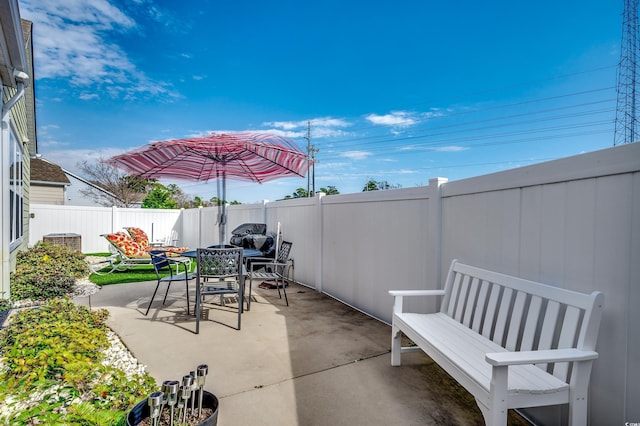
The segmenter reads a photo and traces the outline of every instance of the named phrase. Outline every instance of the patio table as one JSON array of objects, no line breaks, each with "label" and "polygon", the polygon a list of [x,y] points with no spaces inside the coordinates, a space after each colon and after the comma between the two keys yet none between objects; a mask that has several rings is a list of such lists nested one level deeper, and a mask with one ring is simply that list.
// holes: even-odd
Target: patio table
[{"label": "patio table", "polygon": [[[243,257],[244,259],[254,257],[261,257],[263,256],[261,251],[256,249],[253,249],[243,248]],[[190,250],[185,252],[181,253],[181,256],[192,258],[196,258],[197,256],[197,250]],[[234,246],[226,246],[224,247],[233,248],[237,248]]]},{"label": "patio table", "polygon": [[[263,253],[259,250],[255,249],[243,248],[243,257],[242,274],[247,277],[247,260],[253,258],[263,258]],[[195,250],[190,250],[182,253],[181,256],[196,259],[197,257],[197,249]],[[229,245],[224,245],[220,246],[210,246],[210,248],[214,247],[231,248],[240,248],[235,246]]]}]

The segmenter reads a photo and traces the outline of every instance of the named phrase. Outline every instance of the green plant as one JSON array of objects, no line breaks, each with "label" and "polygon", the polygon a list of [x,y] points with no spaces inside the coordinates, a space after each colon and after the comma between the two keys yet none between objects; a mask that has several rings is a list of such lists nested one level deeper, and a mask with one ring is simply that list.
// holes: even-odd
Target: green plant
[{"label": "green plant", "polygon": [[55,380],[61,379],[66,367],[75,363],[99,361],[102,349],[106,348],[108,344],[105,322],[107,315],[106,310],[92,311],[64,299],[54,299],[40,308],[26,310],[13,318],[8,327],[0,332],[0,349],[3,353],[5,366],[9,368],[6,378],[10,383],[50,379]]},{"label": "green plant", "polygon": [[128,409],[156,388],[155,380],[147,374],[127,376],[123,371],[101,363],[103,350],[109,345],[105,323],[108,313],[104,310],[92,311],[85,307],[75,305],[69,299],[57,299],[47,302],[38,308],[23,311],[14,315],[6,328],[0,331],[0,351],[3,367],[0,373],[0,407],[4,404],[8,409],[0,412],[0,421],[4,424],[66,424],[105,425],[121,423]]},{"label": "green plant", "polygon": [[6,311],[10,310],[12,306],[12,302],[10,300],[6,299],[0,299],[0,312],[2,311]]},{"label": "green plant", "polygon": [[18,253],[15,272],[11,273],[11,300],[18,300],[28,299],[35,300],[45,300],[66,295],[72,293],[76,278],[88,275],[89,271],[84,259],[84,255],[67,247],[42,242],[29,249]]}]

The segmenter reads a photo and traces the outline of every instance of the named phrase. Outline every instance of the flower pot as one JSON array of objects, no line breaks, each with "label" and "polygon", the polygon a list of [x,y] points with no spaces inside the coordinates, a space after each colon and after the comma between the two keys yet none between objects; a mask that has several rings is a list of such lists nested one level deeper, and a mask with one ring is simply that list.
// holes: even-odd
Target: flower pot
[{"label": "flower pot", "polygon": [[[203,409],[208,408],[214,411],[210,416],[198,423],[198,426],[213,426],[217,425],[219,402],[216,396],[207,391],[203,391],[203,400],[202,407]],[[141,422],[150,416],[150,411],[147,399],[145,399],[137,404],[127,415],[127,426],[136,426]],[[195,403],[196,410],[197,410],[199,398],[199,392],[196,392]]]}]

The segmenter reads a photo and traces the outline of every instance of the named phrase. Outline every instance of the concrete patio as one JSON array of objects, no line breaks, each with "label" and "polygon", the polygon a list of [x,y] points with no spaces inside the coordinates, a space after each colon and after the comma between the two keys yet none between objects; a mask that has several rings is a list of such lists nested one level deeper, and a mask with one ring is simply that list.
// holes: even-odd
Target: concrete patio
[{"label": "concrete patio", "polygon": [[[234,329],[236,318],[233,301],[226,307],[205,303],[199,335],[194,334],[195,319],[186,315],[186,295],[183,284],[174,283],[165,306],[157,296],[147,317],[143,315],[156,282],[145,282],[107,286],[89,298],[78,298],[76,302],[96,308],[106,308],[110,313],[109,325],[157,381],[180,378],[200,364],[209,364],[209,374],[205,388],[220,399],[218,425],[467,425],[484,424],[473,399],[422,353],[405,354],[402,367],[390,367],[390,327],[314,290],[295,284],[288,287],[289,307],[279,298],[276,290],[256,289],[250,311],[243,313],[241,332]],[[509,424],[526,424],[512,413]],[[158,292],[163,295],[164,287]]]}]

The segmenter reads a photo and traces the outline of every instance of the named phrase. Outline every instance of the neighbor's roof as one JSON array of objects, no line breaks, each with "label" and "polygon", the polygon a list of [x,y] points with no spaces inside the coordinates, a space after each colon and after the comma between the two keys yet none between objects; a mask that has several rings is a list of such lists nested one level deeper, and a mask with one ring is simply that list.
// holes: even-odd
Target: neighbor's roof
[{"label": "neighbor's roof", "polygon": [[31,179],[31,183],[60,184],[65,185],[69,185],[70,181],[61,167],[39,158],[32,158],[30,162],[31,166],[30,171]]}]

